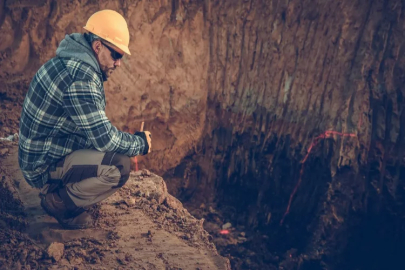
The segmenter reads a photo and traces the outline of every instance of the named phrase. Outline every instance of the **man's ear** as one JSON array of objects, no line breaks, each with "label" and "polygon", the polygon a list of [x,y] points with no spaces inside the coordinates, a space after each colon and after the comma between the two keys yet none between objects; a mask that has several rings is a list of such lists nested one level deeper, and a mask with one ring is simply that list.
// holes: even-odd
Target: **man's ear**
[{"label": "man's ear", "polygon": [[100,53],[102,45],[100,40],[95,40],[94,42],[93,40],[92,47],[94,52],[98,55]]}]

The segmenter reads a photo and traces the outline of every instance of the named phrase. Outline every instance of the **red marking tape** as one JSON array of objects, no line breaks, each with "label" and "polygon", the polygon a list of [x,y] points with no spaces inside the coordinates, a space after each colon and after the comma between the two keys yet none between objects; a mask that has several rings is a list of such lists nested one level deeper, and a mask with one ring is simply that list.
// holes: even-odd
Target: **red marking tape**
[{"label": "red marking tape", "polygon": [[[135,169],[136,171],[140,170],[138,168],[138,161],[136,155],[133,159],[133,160],[135,164]],[[144,127],[144,123],[142,120],[140,131],[143,132]]]},{"label": "red marking tape", "polygon": [[[357,135],[353,133],[343,133],[329,130],[320,135],[313,140],[307,151],[307,153],[302,162],[299,179],[295,187],[290,196],[287,208],[280,222],[280,225],[282,225],[286,216],[289,214],[290,209],[293,198],[296,193],[298,188],[300,185],[302,181],[302,177],[304,170],[304,166],[314,146],[316,146],[321,139],[329,138],[333,136],[334,135],[338,135],[344,137],[357,137]],[[360,124],[361,122],[361,117],[360,119]]]}]

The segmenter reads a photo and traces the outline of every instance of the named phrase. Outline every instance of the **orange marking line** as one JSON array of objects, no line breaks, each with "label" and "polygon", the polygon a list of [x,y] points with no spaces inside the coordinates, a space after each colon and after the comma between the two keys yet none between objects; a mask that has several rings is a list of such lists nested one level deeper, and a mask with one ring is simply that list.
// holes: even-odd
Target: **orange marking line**
[{"label": "orange marking line", "polygon": [[322,134],[316,137],[312,142],[307,151],[307,153],[302,162],[299,179],[293,191],[290,196],[288,205],[283,217],[280,222],[280,225],[282,225],[286,216],[289,214],[290,209],[293,198],[295,195],[302,181],[302,177],[303,175],[305,162],[306,162],[313,148],[317,145],[321,138],[322,139],[323,139],[331,137],[334,135],[338,135],[344,137],[357,137],[357,135],[353,133],[343,133],[335,131],[329,130],[327,131],[326,131]]},{"label": "orange marking line", "polygon": [[138,164],[137,157],[134,157],[135,166],[135,170],[138,171],[139,169],[138,168]]},{"label": "orange marking line", "polygon": [[[133,160],[135,164],[135,170],[138,171],[139,170],[138,167],[138,161],[136,155],[133,159]],[[141,127],[140,131],[142,132],[144,128],[144,122],[141,123]]]}]

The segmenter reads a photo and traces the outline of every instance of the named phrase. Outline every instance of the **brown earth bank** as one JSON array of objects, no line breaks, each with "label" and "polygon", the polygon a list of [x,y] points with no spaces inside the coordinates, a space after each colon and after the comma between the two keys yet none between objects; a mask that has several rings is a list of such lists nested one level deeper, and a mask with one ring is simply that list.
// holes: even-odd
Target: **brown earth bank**
[{"label": "brown earth bank", "polygon": [[210,235],[201,227],[204,220],[194,219],[177,199],[167,193],[166,185],[162,178],[146,170],[131,173],[130,179],[126,186],[91,210],[96,220],[96,228],[72,231],[63,230],[54,219],[46,215],[39,204],[38,191],[29,187],[23,178],[17,164],[16,147],[8,144],[9,154],[6,159],[1,158],[0,175],[1,206],[0,211],[0,269],[194,269],[230,269],[229,261],[219,256],[214,245],[210,240]]},{"label": "brown earth bank", "polygon": [[[0,138],[17,132],[22,102],[30,80],[39,66],[54,55],[56,47],[66,33],[81,32],[88,16],[99,9],[110,8],[121,12],[127,19],[130,27],[132,56],[126,58],[123,65],[106,85],[108,117],[121,130],[134,131],[145,121],[145,129],[151,130],[154,140],[153,154],[140,159],[141,165],[164,177],[170,193],[179,198],[194,216],[206,219],[205,229],[211,233],[220,253],[231,258],[232,268],[240,269],[404,269],[405,265],[401,258],[405,248],[401,241],[405,234],[404,222],[405,160],[405,60],[404,53],[405,3],[399,0],[317,0],[133,1],[24,1],[0,0],[0,27],[2,34],[0,45]],[[232,224],[227,235],[219,234],[220,230],[228,222]]]}]

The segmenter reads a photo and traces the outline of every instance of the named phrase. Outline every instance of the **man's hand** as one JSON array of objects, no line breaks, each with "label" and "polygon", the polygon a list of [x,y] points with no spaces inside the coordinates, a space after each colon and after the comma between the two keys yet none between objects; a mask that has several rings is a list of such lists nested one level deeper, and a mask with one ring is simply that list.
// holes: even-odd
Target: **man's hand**
[{"label": "man's hand", "polygon": [[151,152],[152,144],[152,136],[150,132],[148,131],[144,131],[147,141],[149,147],[148,152],[149,153]]},{"label": "man's hand", "polygon": [[147,154],[151,152],[152,144],[152,137],[150,132],[149,131],[145,131],[141,132],[139,130],[137,133],[136,131],[134,135],[141,137],[147,144],[145,145],[145,149],[143,155]]}]

